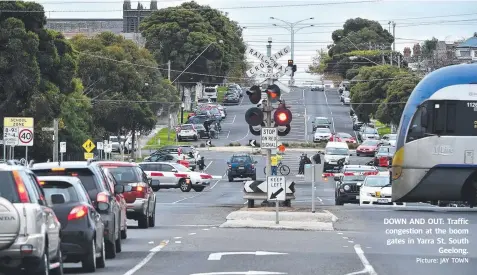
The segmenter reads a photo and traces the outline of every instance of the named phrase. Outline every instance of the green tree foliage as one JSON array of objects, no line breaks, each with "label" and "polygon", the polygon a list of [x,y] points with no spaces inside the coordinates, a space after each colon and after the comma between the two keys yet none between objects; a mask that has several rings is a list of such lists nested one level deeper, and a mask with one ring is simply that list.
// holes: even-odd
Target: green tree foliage
[{"label": "green tree foliage", "polygon": [[[83,106],[88,113],[88,99],[79,97],[78,90],[81,86],[79,81],[75,77],[76,66],[74,53],[69,43],[59,32],[43,29],[47,21],[43,12],[24,12],[29,10],[42,11],[43,7],[36,3],[28,2],[12,1],[10,2],[0,2],[0,10],[22,11],[20,12],[0,12],[0,113],[1,117],[10,116],[35,117],[35,137],[34,146],[29,151],[30,156],[38,160],[45,160],[51,151],[51,133],[42,132],[41,127],[51,127],[53,118],[60,118],[67,125],[72,125],[61,130],[60,140],[72,140],[76,138],[77,133],[75,125],[82,125],[84,116],[66,115],[69,108],[73,109],[73,105],[78,104]],[[91,127],[88,123],[80,128],[87,133]],[[83,103],[72,103],[74,98],[83,100]],[[81,150],[79,145],[68,151]]]},{"label": "green tree foliage", "polygon": [[107,134],[124,135],[132,131],[148,132],[155,126],[158,112],[161,108],[178,107],[176,102],[179,102],[178,93],[169,81],[163,79],[151,54],[145,48],[140,48],[132,41],[110,32],[104,32],[92,38],[81,36],[76,36],[71,40],[78,53],[78,74],[86,88],[85,94],[92,99],[94,105],[93,112],[94,125],[96,125],[95,136],[106,136]]},{"label": "green tree foliage", "polygon": [[437,47],[438,39],[434,37],[432,39],[424,41],[421,46],[421,53],[424,58],[431,58],[433,55],[434,49],[435,51]]},{"label": "green tree foliage", "polygon": [[363,67],[359,69],[359,73],[355,79],[358,82],[351,87],[351,102],[353,108],[362,122],[369,122],[371,116],[375,115],[379,106],[387,97],[389,88],[393,80],[398,77],[409,77],[410,75],[407,70],[398,68],[396,66],[384,65],[369,67]]},{"label": "green tree foliage", "polygon": [[[186,2],[177,7],[171,7],[159,10],[153,13],[141,23],[140,29],[147,42],[146,46],[153,54],[158,64],[166,64],[169,59],[172,63],[172,70],[182,71],[209,45],[211,46],[188,68],[187,72],[222,76],[227,74],[235,62],[245,62],[245,46],[243,41],[241,29],[236,22],[232,21],[223,13],[208,6],[202,6],[194,2]],[[223,77],[208,77],[204,75],[197,75],[184,73],[177,81],[185,83],[202,81],[212,83],[222,82]],[[173,79],[178,76],[179,72],[172,72]],[[223,44],[217,42],[222,40]]]},{"label": "green tree foliage", "polygon": [[398,125],[407,100],[417,84],[419,83],[420,79],[416,76],[407,73],[396,76],[396,79],[392,80],[389,84],[387,88],[386,98],[383,101],[379,106],[376,113],[375,117],[382,123]]}]

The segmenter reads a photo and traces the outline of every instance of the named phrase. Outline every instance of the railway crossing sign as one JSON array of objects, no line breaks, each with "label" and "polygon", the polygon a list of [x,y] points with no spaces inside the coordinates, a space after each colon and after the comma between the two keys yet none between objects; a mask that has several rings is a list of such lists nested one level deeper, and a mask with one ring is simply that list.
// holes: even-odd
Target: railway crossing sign
[{"label": "railway crossing sign", "polygon": [[286,197],[286,191],[287,189],[285,176],[268,176],[267,179],[267,196],[269,201],[285,201]]},{"label": "railway crossing sign", "polygon": [[94,150],[95,146],[96,147],[93,142],[89,139],[81,146],[87,151],[85,152],[89,153]]},{"label": "railway crossing sign", "polygon": [[[255,66],[248,70],[246,72],[249,77],[256,76],[260,71],[265,70],[267,71],[266,75],[271,75],[267,77],[274,78],[278,78],[286,74],[286,75],[291,76],[293,72],[291,68],[287,66],[282,65],[277,62],[278,59],[287,55],[290,51],[290,46],[286,46],[286,47],[269,57],[250,47],[247,48],[246,52],[260,60],[261,62],[260,64]],[[274,74],[269,71],[267,69],[269,65],[270,66],[278,71],[278,73]]]},{"label": "railway crossing sign", "polygon": [[276,149],[278,145],[277,134],[277,128],[274,128],[265,127],[261,128],[261,141],[260,143],[261,149]]}]

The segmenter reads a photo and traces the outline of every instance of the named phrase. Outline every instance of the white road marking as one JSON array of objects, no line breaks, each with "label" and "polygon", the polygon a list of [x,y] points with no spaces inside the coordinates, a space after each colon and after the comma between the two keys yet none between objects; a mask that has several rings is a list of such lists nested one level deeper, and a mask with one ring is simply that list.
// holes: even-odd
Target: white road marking
[{"label": "white road marking", "polygon": [[247,132],[245,136],[240,139],[232,141],[230,142],[237,142],[242,140],[246,138],[248,138],[246,137],[250,134],[250,130],[247,126]]},{"label": "white road marking", "polygon": [[342,232],[338,232],[337,234],[342,235],[343,233]]},{"label": "white road marking", "polygon": [[272,275],[287,274],[289,273],[278,272],[258,271],[234,271],[232,272],[221,272],[201,273],[195,273],[190,275]]},{"label": "white road marking", "polygon": [[341,237],[344,239],[349,239],[349,237]]},{"label": "white road marking", "polygon": [[174,204],[187,200],[188,199],[190,199],[198,196],[200,195],[195,195],[190,197],[189,197],[178,200],[174,202],[171,203]]},{"label": "white road marking", "polygon": [[181,244],[181,241],[175,241],[176,244]]},{"label": "white road marking", "polygon": [[354,243],[354,241],[347,241],[350,243]]},{"label": "white road marking", "polygon": [[216,183],[209,188],[212,189],[221,181],[219,180],[215,182]]},{"label": "white road marking", "polygon": [[165,240],[161,242],[161,244],[151,249],[149,254],[141,261],[135,266],[131,269],[129,270],[125,273],[122,275],[131,275],[135,273],[139,270],[145,265],[152,259],[154,255],[161,251],[169,242],[169,240]]},{"label": "white road marking", "polygon": [[229,139],[230,131],[230,129],[227,134],[226,140],[227,139]]},{"label": "white road marking", "polygon": [[195,235],[197,234],[195,233],[189,233],[188,235],[190,236]]},{"label": "white road marking", "polygon": [[206,171],[210,166],[213,162],[214,161],[210,161],[210,163],[205,167],[204,171]]},{"label": "white road marking", "polygon": [[369,262],[364,254],[364,253],[359,244],[356,244],[354,247],[356,253],[364,266],[364,271],[365,271],[370,275],[377,275],[377,274],[373,267]]},{"label": "white road marking", "polygon": [[[234,117],[231,123],[232,124],[235,122],[236,116],[235,114]],[[243,98],[242,99],[243,101]]]},{"label": "white road marking", "polygon": [[201,230],[205,231],[208,231],[210,229],[207,228],[205,228]]},{"label": "white road marking", "polygon": [[183,237],[174,237],[174,239],[181,239]]},{"label": "white road marking", "polygon": [[211,253],[208,258],[208,260],[213,260],[218,261],[216,260],[221,260],[222,256],[233,255],[251,255],[260,256],[279,255],[288,255],[288,253],[273,252],[261,251],[257,251],[253,252],[225,252]]}]

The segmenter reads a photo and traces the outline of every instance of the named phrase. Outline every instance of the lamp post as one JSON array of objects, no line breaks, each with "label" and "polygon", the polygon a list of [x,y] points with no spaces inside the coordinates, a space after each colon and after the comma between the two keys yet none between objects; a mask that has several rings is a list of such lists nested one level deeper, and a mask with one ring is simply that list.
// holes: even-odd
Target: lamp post
[{"label": "lamp post", "polygon": [[[294,39],[295,33],[302,29],[310,27],[314,27],[314,25],[309,25],[303,26],[299,28],[294,28],[300,23],[309,20],[313,20],[314,18],[313,17],[304,19],[299,21],[293,22],[284,21],[284,20],[274,17],[270,17],[270,19],[279,21],[285,24],[285,25],[272,24],[274,25],[272,26],[280,27],[290,31],[291,35],[291,59],[294,60]],[[294,74],[292,74],[290,82],[291,85],[294,85]]]},{"label": "lamp post", "polygon": [[[217,42],[212,42],[191,62],[187,65],[187,67],[170,83],[172,84],[191,66],[210,46]],[[181,108],[181,114],[180,121],[182,125],[183,123],[183,114],[185,105],[184,102],[184,88],[182,93],[181,100],[182,101]],[[223,44],[223,40],[219,40],[218,43]]]}]

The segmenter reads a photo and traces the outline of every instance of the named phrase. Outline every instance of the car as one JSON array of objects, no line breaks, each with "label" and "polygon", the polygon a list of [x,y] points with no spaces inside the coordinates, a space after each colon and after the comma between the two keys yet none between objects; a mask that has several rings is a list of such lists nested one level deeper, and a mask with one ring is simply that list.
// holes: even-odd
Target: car
[{"label": "car", "polygon": [[[104,225],[100,217],[81,182],[77,177],[65,176],[45,176],[38,178],[45,194],[45,198],[52,207],[58,218],[61,224],[61,246],[64,262],[76,263],[81,262],[84,272],[95,272],[97,268],[104,268],[106,263],[104,232]],[[98,202],[98,209],[105,209],[110,206],[104,202]],[[122,193],[125,187],[118,185],[115,187],[117,193]]]},{"label": "car", "polygon": [[344,164],[349,164],[349,156],[351,155],[347,144],[343,142],[328,142],[326,145],[324,155],[324,159],[323,170],[325,171],[332,170],[339,166],[339,160],[344,159]]},{"label": "car", "polygon": [[345,98],[350,98],[350,91],[343,91],[340,96],[340,102],[345,103]]},{"label": "car", "polygon": [[336,137],[340,140],[340,141],[348,143],[355,144],[357,143],[356,138],[354,137],[350,134],[343,132],[339,132],[334,135]]},{"label": "car", "polygon": [[212,99],[208,98],[200,98],[196,101],[199,103],[213,103]]},{"label": "car", "polygon": [[229,90],[235,90],[239,93],[239,97],[243,97],[243,89],[239,86],[241,85],[235,84],[230,84],[228,87]]},{"label": "car", "polygon": [[345,97],[343,100],[343,105],[350,105],[350,98],[349,97]]},{"label": "car", "polygon": [[105,169],[112,174],[114,178],[120,185],[132,187],[130,192],[124,192],[124,196],[127,204],[127,218],[138,221],[138,227],[146,229],[146,228],[155,226],[156,208],[156,196],[152,188],[152,181],[140,167],[137,163],[133,162],[107,161],[99,161],[95,163],[103,169]]},{"label": "car", "polygon": [[341,93],[345,91],[349,91],[350,87],[350,82],[348,81],[345,81],[341,82],[338,88],[338,91]]},{"label": "car", "polygon": [[233,155],[227,163],[228,167],[227,174],[229,182],[233,182],[235,178],[251,178],[252,180],[256,180],[256,167],[257,161],[254,161],[252,157],[247,154],[242,155]]},{"label": "car", "polygon": [[175,163],[157,162],[143,162],[138,164],[153,181],[157,180],[158,182],[157,190],[161,189],[180,188],[182,192],[188,192],[192,189],[197,192],[202,192],[205,188],[211,184],[212,176],[206,173],[199,172],[195,172],[180,164]]},{"label": "car", "polygon": [[366,156],[372,156],[374,157],[379,148],[382,144],[383,143],[379,140],[375,140],[369,139],[367,140],[366,140],[357,147],[356,151],[356,155],[359,156],[363,155]]},{"label": "car", "polygon": [[313,141],[316,142],[328,141],[331,137],[332,136],[331,131],[329,128],[316,128],[315,131],[313,138]]},{"label": "car", "polygon": [[194,126],[194,124],[183,124],[179,126],[179,130],[177,134],[177,140],[179,141],[188,140],[186,139],[197,141],[198,139],[198,135],[197,131]]},{"label": "car", "polygon": [[355,131],[359,131],[362,127],[364,124],[363,122],[359,121],[357,117],[355,117],[355,119],[353,121],[353,130]]},{"label": "car", "polygon": [[238,105],[240,102],[240,97],[236,94],[227,94],[224,96],[223,103],[225,105]]},{"label": "car", "polygon": [[194,124],[194,128],[196,129],[198,138],[200,139],[207,138],[211,138],[209,132],[207,132],[203,124]]},{"label": "car", "polygon": [[317,128],[331,128],[331,124],[332,124],[330,120],[326,117],[315,117],[315,118],[312,122],[313,132],[316,131]]},{"label": "car", "polygon": [[[382,204],[393,205],[392,198],[392,185],[390,179],[389,172],[382,172],[377,175],[371,175],[366,177],[362,184],[360,188],[359,203],[360,205],[371,204]],[[405,205],[405,203],[396,203],[396,205]]]},{"label": "car", "polygon": [[333,81],[331,80],[325,80],[323,81],[324,83],[324,89],[330,89],[335,87]]},{"label": "car", "polygon": [[[121,231],[123,218],[121,217],[122,213],[120,202],[116,198],[117,194],[114,187],[111,183],[107,176],[103,171],[92,159],[88,161],[72,161],[56,162],[32,163],[30,169],[38,176],[73,176],[79,178],[83,186],[86,190],[92,202],[96,209],[100,214],[101,219],[105,227],[105,240],[106,258],[111,259],[116,257],[117,253],[121,252],[122,248],[121,237]],[[101,209],[98,207],[99,203],[106,203],[110,206],[106,209]]]},{"label": "car", "polygon": [[[161,154],[165,154],[173,156],[173,159],[177,161],[174,162],[184,165],[194,171],[197,167],[197,162],[198,158],[196,158],[196,151],[195,147],[186,145],[168,145],[170,146],[165,146],[153,153],[150,157],[146,157],[144,160],[149,162],[152,158],[153,155]],[[160,160],[156,157],[156,161],[165,161],[169,162],[173,160],[168,157],[168,160]]]},{"label": "car", "polygon": [[311,91],[324,91],[324,85],[322,84],[313,84],[311,87]]},{"label": "car", "polygon": [[397,134],[385,134],[381,139],[383,143],[383,145],[396,146]]},{"label": "car", "polygon": [[364,141],[368,139],[372,139],[379,140],[380,138],[378,131],[374,128],[373,128],[368,125],[365,127],[361,127],[358,133],[358,138],[362,141]]},{"label": "car", "polygon": [[379,160],[382,156],[383,157],[387,158],[390,164],[392,163],[392,159],[396,151],[396,147],[390,146],[380,146],[378,150],[375,155],[374,160],[374,164],[375,166],[379,166]]},{"label": "car", "polygon": [[358,203],[360,198],[360,187],[366,176],[371,175],[377,175],[379,172],[376,167],[372,166],[360,165],[346,165],[342,168],[341,172],[343,176],[334,176],[335,184],[335,205],[342,205],[345,203]]},{"label": "car", "polygon": [[27,274],[49,275],[63,275],[63,258],[60,241],[60,235],[61,225],[53,209],[45,198],[45,194],[35,174],[24,166],[16,165],[11,165],[7,163],[0,164],[0,224],[0,270],[6,274],[19,274],[22,269],[26,269]]}]

